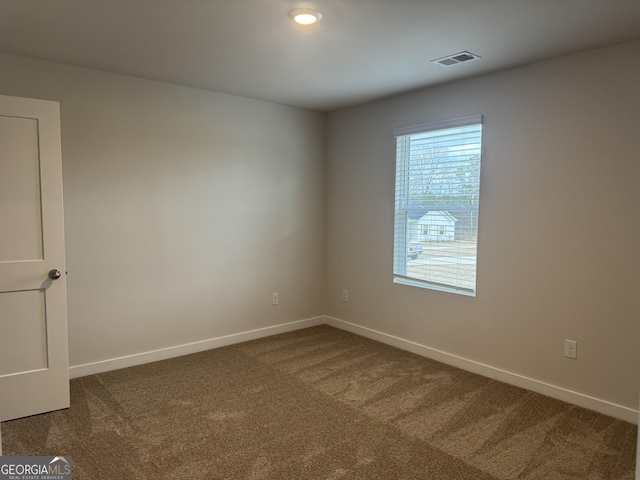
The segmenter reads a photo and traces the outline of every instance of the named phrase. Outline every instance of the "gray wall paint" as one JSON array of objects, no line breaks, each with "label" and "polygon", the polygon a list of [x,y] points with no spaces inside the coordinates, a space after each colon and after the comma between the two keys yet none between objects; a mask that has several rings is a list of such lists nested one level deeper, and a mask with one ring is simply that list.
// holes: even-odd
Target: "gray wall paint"
[{"label": "gray wall paint", "polygon": [[[517,69],[403,95],[330,114],[328,121],[328,256],[328,315],[524,376],[636,409],[640,374],[639,323],[640,297],[637,291],[640,284],[640,227],[638,207],[640,203],[640,140],[638,118],[640,110],[640,42],[634,42],[547,61]],[[395,142],[391,132],[395,128],[481,113],[485,118],[482,174],[477,298],[392,284],[392,269]],[[563,358],[563,339],[578,340],[578,361]],[[342,288],[349,289],[349,303],[341,302]]]},{"label": "gray wall paint", "polygon": [[[316,316],[324,313],[324,114],[258,101],[8,55],[0,55],[0,92],[4,94],[61,101],[61,117],[67,258],[70,363],[77,365],[164,348]],[[280,292],[280,306],[271,306],[271,292]]]},{"label": "gray wall paint", "polygon": [[[640,366],[638,310],[640,224],[637,219],[640,137],[637,130],[640,43],[634,42],[404,95],[329,114],[326,130],[325,115],[273,104],[19,57],[0,53],[0,93],[61,101],[68,270],[70,354],[73,366],[327,314],[473,360],[636,409]],[[485,114],[485,148],[481,202],[478,297],[472,298],[392,284],[394,128],[477,113]],[[562,358],[563,338],[579,341],[577,362]],[[280,291],[280,307],[270,306],[272,291]],[[350,302],[341,302],[341,289],[349,288]]]}]

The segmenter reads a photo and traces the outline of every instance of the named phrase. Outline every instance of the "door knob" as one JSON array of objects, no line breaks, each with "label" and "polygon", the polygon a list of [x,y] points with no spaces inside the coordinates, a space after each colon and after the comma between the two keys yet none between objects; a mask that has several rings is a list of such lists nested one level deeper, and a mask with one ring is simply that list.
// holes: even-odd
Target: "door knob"
[{"label": "door knob", "polygon": [[60,271],[56,269],[53,269],[49,271],[48,276],[51,280],[56,280],[61,277],[61,273]]}]

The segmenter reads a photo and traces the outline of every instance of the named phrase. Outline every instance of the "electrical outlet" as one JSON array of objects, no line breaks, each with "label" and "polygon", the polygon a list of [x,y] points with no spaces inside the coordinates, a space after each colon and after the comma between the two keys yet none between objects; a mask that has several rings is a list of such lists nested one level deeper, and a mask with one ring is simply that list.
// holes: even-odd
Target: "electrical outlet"
[{"label": "electrical outlet", "polygon": [[564,355],[566,358],[577,359],[577,341],[565,339],[564,348]]},{"label": "electrical outlet", "polygon": [[342,291],[342,301],[344,302],[348,302],[349,300],[349,294],[348,290],[344,289]]},{"label": "electrical outlet", "polygon": [[278,294],[277,292],[272,294],[272,305],[278,305],[279,303],[279,292]]}]

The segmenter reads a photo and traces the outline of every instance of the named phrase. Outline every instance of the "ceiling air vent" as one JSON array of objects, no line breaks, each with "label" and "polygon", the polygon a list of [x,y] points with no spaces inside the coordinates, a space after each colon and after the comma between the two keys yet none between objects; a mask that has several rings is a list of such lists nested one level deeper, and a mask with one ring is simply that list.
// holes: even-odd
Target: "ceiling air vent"
[{"label": "ceiling air vent", "polygon": [[444,57],[433,60],[430,62],[443,66],[448,67],[481,58],[481,57],[475,54],[471,53],[467,51],[462,52],[458,53]]}]

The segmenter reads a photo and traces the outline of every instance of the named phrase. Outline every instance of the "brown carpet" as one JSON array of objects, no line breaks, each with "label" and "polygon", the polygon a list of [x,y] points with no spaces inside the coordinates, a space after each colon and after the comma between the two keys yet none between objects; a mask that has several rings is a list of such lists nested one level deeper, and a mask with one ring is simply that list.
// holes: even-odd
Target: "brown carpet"
[{"label": "brown carpet", "polygon": [[630,424],[408,353],[328,326],[321,326],[183,357],[71,380],[72,407],[68,410],[2,423],[3,454],[7,455],[72,455],[75,480],[178,479],[386,479],[482,480],[517,479],[633,480],[637,428]]}]

